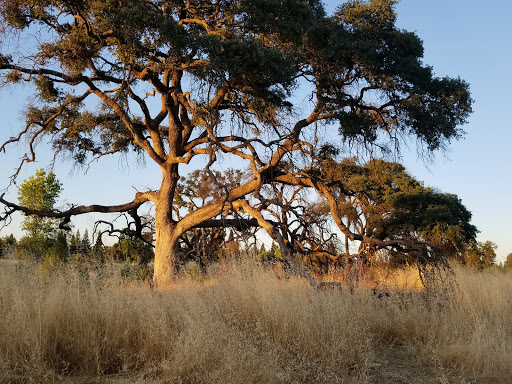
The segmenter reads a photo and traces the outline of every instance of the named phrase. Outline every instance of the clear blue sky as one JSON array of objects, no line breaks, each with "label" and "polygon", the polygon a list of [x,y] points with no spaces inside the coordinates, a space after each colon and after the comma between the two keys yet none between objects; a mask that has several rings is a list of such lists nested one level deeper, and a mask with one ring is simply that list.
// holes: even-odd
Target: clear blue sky
[{"label": "clear blue sky", "polygon": [[[403,152],[403,163],[411,174],[431,186],[445,192],[457,194],[473,214],[473,222],[480,230],[479,241],[491,240],[498,245],[498,260],[503,260],[512,250],[511,220],[512,208],[509,198],[512,187],[512,126],[509,116],[512,82],[509,74],[512,51],[512,24],[509,19],[512,12],[512,0],[489,0],[484,3],[464,0],[402,0],[397,7],[399,27],[416,32],[423,41],[425,50],[424,63],[431,65],[438,76],[460,77],[470,83],[474,106],[474,112],[468,124],[463,127],[467,133],[465,139],[452,143],[448,152],[437,154],[433,163],[426,164],[417,158],[414,147]],[[72,172],[71,162],[58,163],[55,170],[64,187],[61,202],[87,204],[93,203],[114,204],[132,201],[135,189],[157,188],[160,176],[159,171],[152,166],[146,168],[135,165],[128,166],[122,159],[117,158],[93,164],[86,175],[79,171]],[[19,114],[20,106],[27,102],[22,92],[4,89],[0,93],[0,142],[16,133],[20,127]],[[0,189],[5,188],[23,149],[14,147],[9,154],[0,154]],[[36,169],[47,165],[52,154],[45,151],[36,164],[29,165],[20,176],[20,181],[33,174]],[[85,217],[74,221],[78,227],[92,227],[93,219]],[[18,222],[14,222],[12,226],[2,230],[0,237],[10,233],[20,234],[14,229]],[[332,11],[339,2],[326,1],[327,10]],[[15,201],[15,189],[11,188],[8,197]]]},{"label": "clear blue sky", "polygon": [[498,245],[497,255],[501,261],[512,251],[512,205],[510,201],[512,185],[512,124],[508,114],[510,110],[512,79],[509,74],[512,55],[512,25],[509,18],[512,13],[512,2],[508,0],[490,0],[483,2],[456,0],[431,0],[427,1],[403,0],[398,7],[398,26],[416,32],[424,42],[425,54],[424,62],[432,66],[439,76],[459,76],[470,83],[474,103],[472,116],[464,128],[467,133],[465,139],[452,144],[446,156],[439,154],[428,169],[412,155],[404,156],[404,162],[410,172],[428,185],[458,195],[473,214],[473,222],[480,230],[479,241],[491,240]]}]

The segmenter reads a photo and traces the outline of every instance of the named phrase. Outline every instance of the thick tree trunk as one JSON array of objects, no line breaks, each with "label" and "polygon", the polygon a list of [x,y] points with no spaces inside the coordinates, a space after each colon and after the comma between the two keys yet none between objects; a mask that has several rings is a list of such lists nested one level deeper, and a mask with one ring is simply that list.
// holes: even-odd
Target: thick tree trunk
[{"label": "thick tree trunk", "polygon": [[171,166],[171,169],[162,169],[163,178],[160,190],[159,189],[155,209],[155,227],[156,237],[153,281],[157,289],[162,288],[171,284],[177,272],[178,261],[178,240],[180,235],[176,230],[176,224],[173,220],[172,215],[172,207],[175,190],[179,177],[177,166]]},{"label": "thick tree trunk", "polygon": [[172,283],[177,271],[178,259],[178,239],[175,235],[174,225],[158,225],[156,221],[155,225],[156,235],[156,240],[154,266],[154,274],[153,281],[156,288],[163,288],[170,285]]}]

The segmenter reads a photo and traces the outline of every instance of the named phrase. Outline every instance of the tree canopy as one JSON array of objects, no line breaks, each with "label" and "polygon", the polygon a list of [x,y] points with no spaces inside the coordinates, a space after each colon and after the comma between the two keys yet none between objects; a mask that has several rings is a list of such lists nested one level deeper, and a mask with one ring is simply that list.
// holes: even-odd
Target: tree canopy
[{"label": "tree canopy", "polygon": [[[280,226],[268,219],[268,213],[284,206],[264,193],[286,186],[292,190],[307,189],[327,198],[337,226],[351,238],[385,248],[390,243],[352,233],[338,216],[330,185],[315,173],[325,154],[325,142],[385,150],[395,148],[403,138],[412,137],[430,152],[441,148],[464,133],[459,126],[465,122],[472,108],[468,84],[459,78],[435,77],[432,68],[422,63],[423,47],[417,34],[396,28],[395,0],[346,1],[331,15],[327,15],[319,0],[216,0],[211,2],[184,0],[0,0],[1,41],[0,72],[4,84],[31,83],[35,102],[25,109],[25,122],[18,135],[6,140],[0,151],[8,150],[11,144],[25,139],[29,145],[20,165],[36,160],[36,146],[45,138],[50,141],[56,154],[71,156],[80,165],[118,153],[133,152],[161,170],[162,178],[159,189],[136,192],[133,201],[114,206],[78,206],[43,214],[62,219],[63,228],[73,215],[94,212],[129,212],[140,231],[138,208],[147,201],[155,204],[155,284],[166,284],[175,274],[179,238],[189,230],[231,217],[264,228],[279,245],[285,259],[294,264]],[[174,207],[181,166],[198,158],[207,171],[219,166],[223,159],[229,158],[251,173],[241,184],[225,190],[220,197],[177,218]],[[22,49],[8,43],[13,36],[29,36],[30,44]],[[1,195],[0,200],[9,210],[30,211],[6,200]],[[325,127],[326,136],[318,136],[319,127]]]},{"label": "tree canopy", "polygon": [[[436,191],[409,175],[401,164],[375,159],[361,165],[354,159],[348,158],[339,162],[331,161],[324,162],[323,169],[324,177],[336,184],[333,189],[336,194],[338,210],[351,230],[361,235],[383,240],[397,239],[429,242],[437,244],[451,257],[462,260],[468,243],[476,242],[477,229],[471,222],[471,214],[456,195]],[[394,253],[399,259],[405,260],[402,255]]]},{"label": "tree canopy", "polygon": [[512,269],[512,253],[509,253],[506,258],[504,265],[504,269],[507,271],[511,271]]}]

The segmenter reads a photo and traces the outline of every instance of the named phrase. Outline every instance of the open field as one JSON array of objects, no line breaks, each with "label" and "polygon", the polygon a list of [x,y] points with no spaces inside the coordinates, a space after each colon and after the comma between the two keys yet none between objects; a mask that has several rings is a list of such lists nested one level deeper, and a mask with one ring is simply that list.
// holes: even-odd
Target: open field
[{"label": "open field", "polygon": [[7,383],[257,383],[509,383],[512,376],[512,275],[456,270],[457,288],[422,291],[399,289],[405,275],[390,277],[387,287],[391,295],[379,298],[368,288],[360,287],[351,294],[346,290],[316,291],[297,278],[279,279],[274,271],[255,266],[236,267],[210,278],[185,277],[167,291],[153,292],[147,285],[120,280],[114,266],[101,267],[88,278],[86,272],[71,264],[59,273],[41,272],[38,267],[0,259],[0,383]]}]

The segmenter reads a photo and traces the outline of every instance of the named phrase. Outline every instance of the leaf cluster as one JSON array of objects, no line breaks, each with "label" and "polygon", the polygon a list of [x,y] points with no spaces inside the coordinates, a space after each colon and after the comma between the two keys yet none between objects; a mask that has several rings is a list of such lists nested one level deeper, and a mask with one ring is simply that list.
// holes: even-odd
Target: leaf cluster
[{"label": "leaf cluster", "polygon": [[203,207],[211,203],[220,199],[226,198],[226,194],[232,189],[240,185],[244,174],[238,170],[229,168],[222,172],[216,170],[198,169],[181,178],[180,182],[177,187],[177,191],[175,199],[177,209],[185,208],[189,211],[193,211],[199,207]]},{"label": "leaf cluster", "polygon": [[28,208],[33,209],[46,210],[48,211],[52,209],[55,203],[57,198],[62,190],[62,185],[58,180],[55,174],[51,172],[46,173],[45,169],[38,169],[34,175],[30,177],[21,184],[18,190],[18,197],[20,204]]}]

